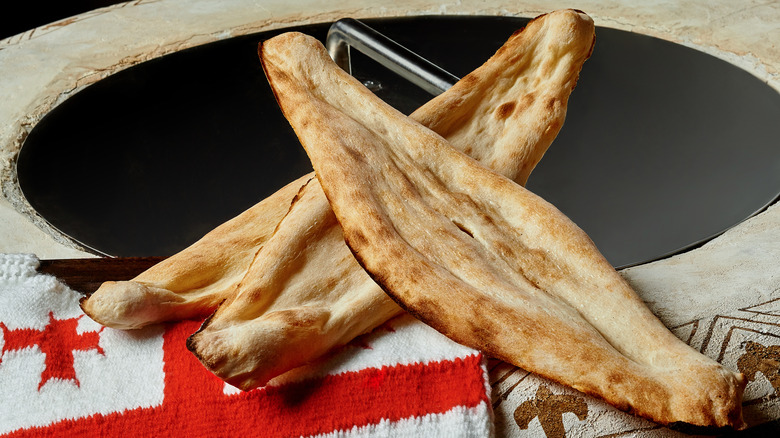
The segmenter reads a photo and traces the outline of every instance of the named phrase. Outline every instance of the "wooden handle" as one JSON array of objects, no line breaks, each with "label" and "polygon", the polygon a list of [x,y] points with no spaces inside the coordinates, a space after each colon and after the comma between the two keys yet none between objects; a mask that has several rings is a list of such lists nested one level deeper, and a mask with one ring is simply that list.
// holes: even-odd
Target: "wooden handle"
[{"label": "wooden handle", "polygon": [[119,257],[113,258],[58,259],[41,260],[38,272],[53,275],[72,289],[82,293],[89,294],[95,291],[105,281],[119,281],[131,279],[147,269],[165,259],[165,257]]}]

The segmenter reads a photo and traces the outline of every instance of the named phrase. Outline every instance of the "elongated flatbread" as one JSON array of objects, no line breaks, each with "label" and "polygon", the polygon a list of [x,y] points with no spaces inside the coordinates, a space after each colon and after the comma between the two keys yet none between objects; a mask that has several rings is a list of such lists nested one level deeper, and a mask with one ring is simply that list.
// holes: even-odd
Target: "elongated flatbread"
[{"label": "elongated flatbread", "polygon": [[624,280],[602,256],[587,235],[551,204],[453,148],[445,139],[378,100],[356,80],[327,66],[330,61],[320,43],[299,33],[266,42],[262,49],[263,66],[281,107],[311,159],[318,179],[343,230],[344,238],[361,265],[384,290],[404,308],[455,341],[605,400],[624,411],[632,412],[662,424],[683,423],[702,426],[742,428],[741,405],[744,377],[727,369],[682,343],[654,316]]},{"label": "elongated flatbread", "polygon": [[[524,183],[559,131],[564,121],[568,97],[576,83],[581,66],[592,50],[594,35],[593,21],[584,14],[569,9],[541,16],[527,25],[525,30],[517,33],[485,64],[465,77],[454,86],[413,113],[411,117],[439,132],[462,150],[516,181]],[[219,303],[234,295],[255,256],[290,208],[291,201],[304,182],[312,178],[311,174],[289,184],[275,194],[209,233],[194,244],[129,281],[107,282],[81,304],[85,313],[103,325],[123,329],[139,328],[157,322],[202,317],[211,314]]]},{"label": "elongated flatbread", "polygon": [[[344,243],[342,233],[317,180],[313,180],[303,190],[273,236],[260,251],[236,292],[189,341],[189,347],[210,370],[234,386],[245,389],[263,385],[271,378],[314,359],[336,346],[343,345],[402,311],[360,267]],[[511,178],[523,182],[562,126],[569,95],[576,82],[580,68],[592,49],[594,33],[593,23],[586,15],[573,11],[560,11],[536,19],[522,32],[516,34],[487,62],[448,91],[413,113],[411,119],[424,120],[448,133],[455,143]],[[285,47],[285,56],[309,60],[305,47],[299,47],[295,34],[277,38],[279,47]],[[310,69],[334,68],[313,58]]]}]

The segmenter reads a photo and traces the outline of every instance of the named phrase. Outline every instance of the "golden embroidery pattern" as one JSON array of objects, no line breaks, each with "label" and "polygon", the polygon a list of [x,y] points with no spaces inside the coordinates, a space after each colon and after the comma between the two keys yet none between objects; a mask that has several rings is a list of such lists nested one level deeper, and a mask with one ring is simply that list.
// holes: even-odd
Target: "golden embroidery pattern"
[{"label": "golden embroidery pattern", "polygon": [[542,428],[547,438],[562,438],[566,436],[563,420],[564,413],[574,413],[581,422],[587,418],[588,408],[584,398],[572,395],[560,394],[553,394],[547,385],[540,385],[536,392],[535,398],[521,403],[514,412],[514,420],[521,429],[527,429],[533,418],[538,418]]},{"label": "golden embroidery pattern", "polygon": [[780,345],[765,346],[756,342],[750,341],[745,344],[745,353],[738,358],[737,365],[739,371],[744,374],[749,381],[756,380],[756,374],[760,372],[767,378],[774,389],[775,396],[780,396]]}]

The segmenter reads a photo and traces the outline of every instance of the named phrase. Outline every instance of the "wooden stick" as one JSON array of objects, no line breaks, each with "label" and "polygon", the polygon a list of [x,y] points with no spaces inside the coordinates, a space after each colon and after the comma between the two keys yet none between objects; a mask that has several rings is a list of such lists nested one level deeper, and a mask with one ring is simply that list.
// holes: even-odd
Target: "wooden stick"
[{"label": "wooden stick", "polygon": [[37,271],[54,276],[74,290],[86,294],[91,294],[105,281],[115,280],[113,281],[129,280],[154,265],[165,259],[167,257],[119,257],[111,258],[106,257],[102,258],[60,259],[41,260]]}]

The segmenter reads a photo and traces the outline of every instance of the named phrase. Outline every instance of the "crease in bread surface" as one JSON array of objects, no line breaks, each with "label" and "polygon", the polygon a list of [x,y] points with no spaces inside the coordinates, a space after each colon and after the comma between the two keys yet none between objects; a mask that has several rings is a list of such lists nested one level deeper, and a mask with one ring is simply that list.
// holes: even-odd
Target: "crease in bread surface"
[{"label": "crease in bread surface", "polygon": [[[444,138],[386,105],[355,80],[336,69],[326,68],[330,60],[319,43],[299,33],[266,42],[262,49],[263,66],[285,117],[289,120],[311,160],[318,180],[341,226],[344,239],[363,268],[403,308],[457,342],[602,399],[618,408],[666,425],[681,423],[697,426],[743,428],[741,400],[745,382],[742,375],[729,370],[678,340],[653,314],[601,254],[587,235],[551,204],[452,147]],[[290,56],[291,47],[308,54]]]},{"label": "crease in bread surface", "polygon": [[[260,251],[236,291],[189,341],[188,346],[209,369],[232,385],[244,389],[261,386],[279,374],[306,363],[372,329],[402,311],[361,268],[345,244],[341,229],[316,178],[308,184],[274,234]],[[459,134],[453,140],[455,147],[483,158],[508,177],[524,183],[530,171],[553,140],[564,120],[567,100],[577,80],[580,69],[591,52],[594,35],[593,21],[585,15],[569,10],[552,13],[532,21],[524,30],[513,35],[493,57],[450,89],[413,113],[410,118]],[[336,66],[308,56],[306,48],[296,44],[297,36],[290,34],[265,44],[285,50],[281,56],[305,59],[311,69],[328,71]],[[555,76],[547,69],[533,67],[551,56],[559,65]],[[517,62],[517,57],[544,58],[540,61]],[[528,95],[540,96],[534,103]],[[505,110],[512,105],[511,115]]]}]

